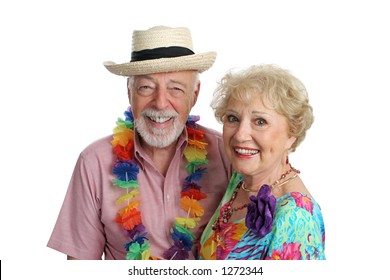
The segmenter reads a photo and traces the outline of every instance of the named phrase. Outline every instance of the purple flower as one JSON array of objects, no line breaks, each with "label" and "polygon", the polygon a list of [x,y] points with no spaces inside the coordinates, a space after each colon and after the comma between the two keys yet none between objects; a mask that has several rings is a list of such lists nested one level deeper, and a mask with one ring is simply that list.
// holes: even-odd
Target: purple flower
[{"label": "purple flower", "polygon": [[194,182],[189,182],[185,181],[183,184],[183,190],[181,191],[186,192],[190,190],[190,189],[194,189],[199,190],[201,189],[201,186]]},{"label": "purple flower", "polygon": [[249,197],[251,201],[248,206],[248,210],[245,221],[246,226],[250,229],[260,238],[262,238],[268,234],[272,229],[273,224],[274,214],[276,203],[276,199],[271,193],[271,188],[267,185],[263,185],[258,192],[257,197],[253,196]]},{"label": "purple flower", "polygon": [[184,247],[182,243],[178,240],[176,240],[175,242],[174,240],[174,245],[169,249],[163,253],[163,257],[168,260],[181,260],[188,259],[189,257],[189,253]]},{"label": "purple flower", "polygon": [[187,126],[194,129],[195,127],[195,123],[200,120],[200,117],[195,115],[189,115],[188,120],[187,118],[186,126]]},{"label": "purple flower", "polygon": [[134,240],[135,238],[136,240],[136,236],[140,236],[138,235],[145,231],[145,227],[142,223],[137,225],[132,229],[130,230],[125,230],[125,235],[130,238]]}]

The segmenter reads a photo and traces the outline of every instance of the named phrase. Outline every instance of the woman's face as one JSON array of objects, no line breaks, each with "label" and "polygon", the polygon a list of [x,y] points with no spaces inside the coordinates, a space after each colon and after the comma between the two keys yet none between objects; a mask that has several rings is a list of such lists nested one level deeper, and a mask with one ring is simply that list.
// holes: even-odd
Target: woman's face
[{"label": "woman's face", "polygon": [[290,137],[288,124],[286,118],[272,109],[271,110],[267,100],[261,100],[257,94],[256,99],[247,104],[230,97],[225,115],[223,119],[223,137],[225,150],[235,170],[245,175],[254,176],[260,174],[270,174],[274,170],[279,168],[281,164],[285,164],[286,156],[289,149],[296,139],[295,137]]}]

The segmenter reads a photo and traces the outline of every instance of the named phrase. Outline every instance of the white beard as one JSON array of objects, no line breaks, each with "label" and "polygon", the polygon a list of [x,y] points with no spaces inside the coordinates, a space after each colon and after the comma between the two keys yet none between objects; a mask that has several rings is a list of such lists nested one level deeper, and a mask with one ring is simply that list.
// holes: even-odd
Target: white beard
[{"label": "white beard", "polygon": [[[137,131],[145,142],[149,145],[153,147],[159,148],[163,148],[167,147],[176,141],[179,137],[184,129],[185,123],[181,123],[178,117],[177,112],[171,110],[169,111],[159,111],[148,109],[141,113],[141,117],[136,120],[135,123]],[[172,118],[173,120],[172,126],[166,127],[168,128],[158,129],[153,127],[147,126],[145,118],[154,118],[158,117],[167,118]]]}]

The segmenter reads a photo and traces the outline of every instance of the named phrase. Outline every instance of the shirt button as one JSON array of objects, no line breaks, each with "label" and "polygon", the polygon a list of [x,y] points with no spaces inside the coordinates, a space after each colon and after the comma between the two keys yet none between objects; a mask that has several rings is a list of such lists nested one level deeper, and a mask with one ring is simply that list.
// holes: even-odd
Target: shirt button
[{"label": "shirt button", "polygon": [[166,197],[169,202],[170,198],[169,193]]}]

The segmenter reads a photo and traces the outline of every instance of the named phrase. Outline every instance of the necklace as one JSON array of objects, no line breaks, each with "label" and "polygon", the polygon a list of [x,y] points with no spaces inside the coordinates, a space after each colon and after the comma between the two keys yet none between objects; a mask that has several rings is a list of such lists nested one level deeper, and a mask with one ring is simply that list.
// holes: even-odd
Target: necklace
[{"label": "necklace", "polygon": [[[238,207],[231,207],[234,202],[240,189],[240,188],[247,192],[260,191],[248,188],[246,189],[244,181],[241,181],[233,192],[231,197],[227,203],[223,205],[220,211],[221,213],[219,217],[215,221],[211,228],[214,230],[219,230],[221,223],[228,223],[231,217],[235,211],[241,210],[247,207],[249,203],[246,203]],[[284,185],[290,181],[297,177],[300,171],[294,168],[289,164],[290,168],[287,172],[281,175],[281,177],[270,185],[271,190],[277,186],[279,187]],[[296,172],[293,176],[283,181],[286,177],[286,176],[292,172]],[[223,237],[218,237],[218,240],[222,241]]]},{"label": "necklace", "polygon": [[[113,170],[115,177],[113,185],[126,190],[126,193],[117,199],[116,204],[120,205],[127,201],[127,205],[119,210],[116,220],[122,227],[125,234],[130,240],[125,246],[127,252],[126,259],[131,260],[136,260],[159,259],[151,254],[150,245],[147,232],[145,227],[142,223],[142,217],[139,205],[141,203],[137,176],[139,172],[139,167],[137,163],[133,158],[134,152],[134,120],[131,108],[124,112],[126,119],[119,118],[116,123],[112,143],[116,157]],[[181,192],[181,208],[187,213],[187,217],[176,217],[175,221],[171,229],[171,236],[173,245],[162,254],[165,259],[188,259],[195,237],[190,230],[196,227],[204,213],[204,208],[200,205],[199,200],[206,198],[206,194],[200,191],[202,187],[197,183],[203,176],[207,168],[201,166],[209,163],[206,157],[207,153],[205,146],[208,144],[201,141],[204,137],[204,132],[196,129],[195,123],[199,120],[199,117],[190,115],[186,123],[186,128],[188,136],[188,144],[184,151],[184,155],[188,162],[186,168],[190,174],[185,179],[183,183],[183,188]]]},{"label": "necklace", "polygon": [[[232,207],[233,202],[234,202],[239,190],[242,186],[242,182],[243,184],[242,180],[237,186],[232,195],[229,201],[223,206],[222,215],[219,219],[220,219],[218,222],[218,225],[221,220],[223,223],[227,223],[230,219],[234,211],[238,211],[244,209],[249,204],[244,204],[239,207]],[[214,224],[213,227],[214,230],[216,225],[216,224]]]},{"label": "necklace", "polygon": [[[282,174],[280,178],[270,185],[271,190],[272,189],[277,186],[279,187],[287,183],[293,179],[296,178],[300,171],[291,166],[291,164],[289,164],[290,168],[286,173]],[[245,184],[245,182],[243,182],[241,187],[244,191],[249,192],[256,192],[258,191],[257,187],[256,189],[247,188]],[[285,179],[287,175],[291,173],[291,172],[295,172],[295,174],[284,182],[280,182]],[[263,184],[259,185],[260,186]]]}]

